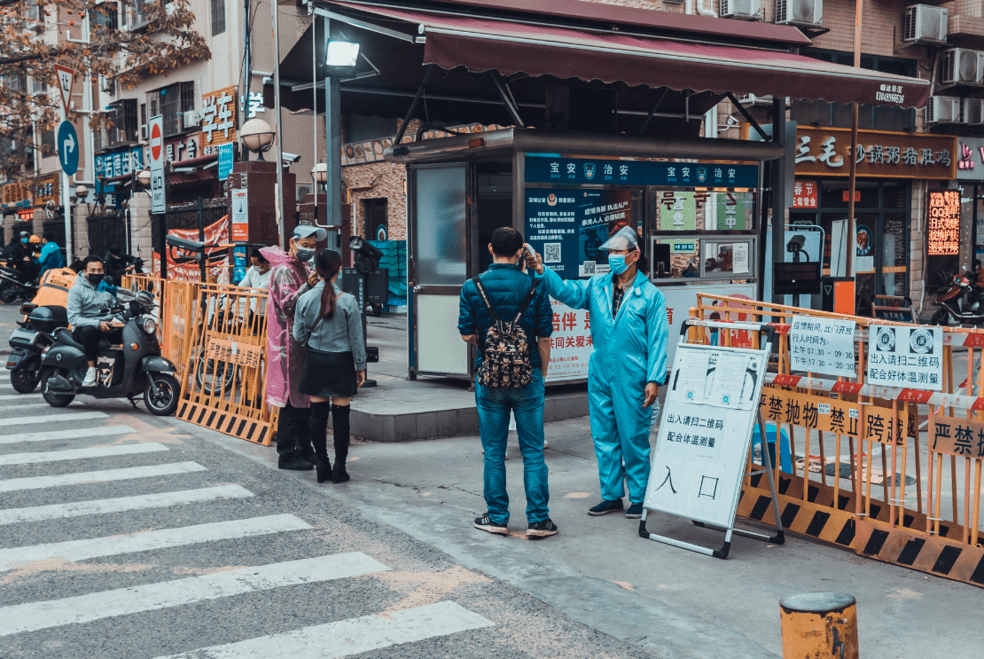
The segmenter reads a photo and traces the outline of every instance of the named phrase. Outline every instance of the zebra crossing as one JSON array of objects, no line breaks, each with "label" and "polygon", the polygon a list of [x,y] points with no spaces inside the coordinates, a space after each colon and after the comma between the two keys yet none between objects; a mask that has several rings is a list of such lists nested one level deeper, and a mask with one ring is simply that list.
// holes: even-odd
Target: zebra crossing
[{"label": "zebra crossing", "polygon": [[[0,385],[0,495],[0,529],[18,530],[19,536],[0,531],[0,584],[25,583],[32,600],[0,606],[0,648],[19,641],[23,648],[41,647],[40,639],[54,633],[77,634],[88,639],[87,628],[149,620],[155,630],[189,607],[227,606],[241,598],[281,600],[292,589],[317,585],[327,604],[335,587],[362,588],[359,578],[391,572],[391,567],[360,551],[345,551],[271,563],[262,544],[287,535],[317,531],[316,526],[298,515],[264,509],[258,491],[211,476],[210,468],[175,447],[143,436],[132,426],[117,421],[113,412],[88,410],[78,402],[65,409],[25,417],[26,409],[39,408],[39,394],[13,395],[8,385]],[[159,659],[235,657],[241,659],[340,657],[493,628],[494,622],[453,601],[422,602],[394,612],[383,611],[268,633],[250,634],[248,625],[236,626],[238,636],[219,636],[221,643],[213,645],[182,637],[183,646],[166,648],[179,654],[149,653],[138,655]],[[134,554],[151,565],[161,551],[200,547],[219,552],[225,542],[250,542],[252,563],[120,587],[120,580],[90,581],[83,593],[65,597],[56,587],[35,598],[30,586],[38,565],[40,570],[82,569],[103,558],[126,562]],[[134,532],[99,534],[100,521],[110,520],[109,528],[126,525],[128,515],[154,515],[155,527]],[[62,656],[106,656],[107,638],[98,638],[99,651],[76,647]],[[38,538],[33,529],[46,529],[45,543],[13,542],[10,538]],[[125,634],[115,656],[138,656],[128,650]],[[39,648],[36,654],[22,650],[18,656],[49,656]],[[222,519],[229,509],[239,511],[239,517]]]}]

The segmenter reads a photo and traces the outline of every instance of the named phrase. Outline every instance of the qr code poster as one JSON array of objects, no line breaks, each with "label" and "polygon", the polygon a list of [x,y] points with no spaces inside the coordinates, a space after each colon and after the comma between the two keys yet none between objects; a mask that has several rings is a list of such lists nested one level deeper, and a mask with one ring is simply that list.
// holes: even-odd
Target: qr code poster
[{"label": "qr code poster", "polygon": [[942,387],[943,332],[940,327],[925,328],[887,326],[872,326],[869,336],[870,346],[868,351],[867,380],[868,384],[886,386],[941,391]]},{"label": "qr code poster", "polygon": [[559,242],[543,243],[543,262],[547,264],[562,263],[562,243]]}]

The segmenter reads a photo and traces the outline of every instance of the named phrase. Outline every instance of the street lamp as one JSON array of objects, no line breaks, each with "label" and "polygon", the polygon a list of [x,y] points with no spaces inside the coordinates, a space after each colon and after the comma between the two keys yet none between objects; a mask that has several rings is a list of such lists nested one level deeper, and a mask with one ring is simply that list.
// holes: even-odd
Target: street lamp
[{"label": "street lamp", "polygon": [[151,179],[151,173],[149,169],[144,169],[136,175],[137,182],[142,186],[149,186]]},{"label": "street lamp", "polygon": [[241,135],[244,146],[250,151],[258,154],[258,160],[263,161],[263,154],[272,147],[275,133],[267,122],[259,118],[255,118],[248,121],[242,126]]},{"label": "street lamp", "polygon": [[318,162],[310,172],[315,183],[325,189],[328,179],[328,167],[326,162]]}]

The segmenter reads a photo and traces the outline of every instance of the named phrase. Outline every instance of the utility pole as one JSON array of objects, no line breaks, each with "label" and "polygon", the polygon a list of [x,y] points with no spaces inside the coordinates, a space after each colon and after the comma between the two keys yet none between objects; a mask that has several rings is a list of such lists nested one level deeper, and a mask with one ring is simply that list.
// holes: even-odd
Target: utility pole
[{"label": "utility pole", "polygon": [[278,14],[278,0],[271,0],[273,42],[274,46],[274,94],[275,102],[276,178],[277,182],[276,199],[278,215],[277,220],[280,246],[286,250],[287,244],[286,239],[283,183],[283,165],[282,126],[281,117],[279,59],[280,49]]}]

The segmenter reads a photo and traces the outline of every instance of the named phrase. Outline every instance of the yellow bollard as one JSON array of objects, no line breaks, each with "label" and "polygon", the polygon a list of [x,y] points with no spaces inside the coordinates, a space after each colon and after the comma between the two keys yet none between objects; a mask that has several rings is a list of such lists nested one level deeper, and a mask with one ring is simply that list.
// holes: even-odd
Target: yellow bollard
[{"label": "yellow bollard", "polygon": [[846,594],[821,592],[789,595],[780,599],[783,659],[859,659],[858,644],[856,602],[854,597]]}]

